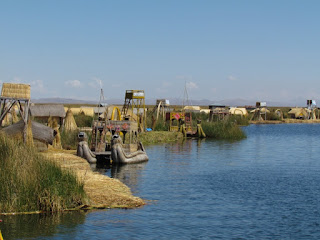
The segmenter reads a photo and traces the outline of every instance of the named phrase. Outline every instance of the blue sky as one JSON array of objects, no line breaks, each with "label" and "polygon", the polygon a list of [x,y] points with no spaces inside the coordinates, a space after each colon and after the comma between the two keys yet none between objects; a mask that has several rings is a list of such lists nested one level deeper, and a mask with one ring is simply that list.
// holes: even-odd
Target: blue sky
[{"label": "blue sky", "polygon": [[163,0],[159,1],[145,0],[84,1],[34,0],[0,0],[0,82],[30,82],[32,98],[54,97],[98,100],[101,81],[106,99],[123,98],[126,89],[144,89],[148,98],[183,98],[184,84],[187,83],[189,98],[198,100],[207,99],[215,101],[238,98],[256,101],[275,101],[286,102],[304,99],[320,99],[320,53],[320,1],[270,0],[224,0],[218,1]]}]

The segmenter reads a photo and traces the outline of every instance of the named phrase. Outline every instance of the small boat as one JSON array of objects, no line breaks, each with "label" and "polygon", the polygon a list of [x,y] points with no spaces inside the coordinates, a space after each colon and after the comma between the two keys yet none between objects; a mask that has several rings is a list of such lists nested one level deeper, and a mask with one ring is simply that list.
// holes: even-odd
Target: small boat
[{"label": "small boat", "polygon": [[141,142],[139,142],[132,144],[123,144],[121,137],[118,135],[113,135],[111,142],[111,158],[113,163],[118,164],[124,164],[137,163],[142,162],[150,160],[149,159],[143,146]]}]

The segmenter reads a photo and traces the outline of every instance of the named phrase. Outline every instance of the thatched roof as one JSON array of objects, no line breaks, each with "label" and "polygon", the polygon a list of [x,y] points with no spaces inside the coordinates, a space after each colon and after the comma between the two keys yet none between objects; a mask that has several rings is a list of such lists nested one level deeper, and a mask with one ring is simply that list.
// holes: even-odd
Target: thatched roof
[{"label": "thatched roof", "polygon": [[249,112],[254,113],[256,113],[254,112],[260,111],[260,114],[270,113],[270,111],[266,108],[262,107],[264,108],[257,108]]},{"label": "thatched roof", "polygon": [[2,87],[1,96],[4,97],[14,98],[23,99],[30,99],[30,85],[26,84],[8,83],[3,83]]},{"label": "thatched roof", "polygon": [[215,114],[229,114],[229,110],[225,108],[222,108],[219,107],[212,109],[212,113]]},{"label": "thatched roof", "polygon": [[308,115],[308,110],[304,108],[293,108],[287,113],[290,115],[294,116],[296,118],[306,118]]},{"label": "thatched roof", "polygon": [[50,105],[45,104],[43,105],[35,105],[30,107],[30,111],[32,116],[35,117],[58,117],[65,118],[66,114],[65,110],[63,106],[64,105],[54,104]]},{"label": "thatched roof", "polygon": [[232,107],[229,109],[229,113],[235,115],[248,115],[248,112],[246,108],[242,108]]},{"label": "thatched roof", "polygon": [[200,109],[200,106],[185,106],[184,109],[185,110],[200,111],[201,107]]}]

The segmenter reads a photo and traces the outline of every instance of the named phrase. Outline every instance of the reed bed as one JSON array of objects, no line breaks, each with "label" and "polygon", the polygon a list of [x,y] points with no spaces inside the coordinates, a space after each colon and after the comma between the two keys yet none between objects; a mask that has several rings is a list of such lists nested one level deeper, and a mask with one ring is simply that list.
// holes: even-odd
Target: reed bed
[{"label": "reed bed", "polygon": [[81,114],[74,114],[74,118],[76,123],[78,127],[90,127],[92,126],[92,122],[94,118],[92,116],[88,116],[83,113],[79,113]]},{"label": "reed bed", "polygon": [[203,122],[202,125],[203,130],[205,133],[207,137],[216,139],[233,140],[240,140],[246,138],[246,136],[242,129],[234,122],[230,120],[222,120],[224,121],[210,122]]},{"label": "reed bed", "polygon": [[69,131],[63,130],[61,134],[61,142],[62,148],[68,150],[77,149],[78,141],[78,135],[79,131],[77,130],[73,131]]},{"label": "reed bed", "polygon": [[143,144],[147,144],[164,143],[182,141],[183,139],[183,134],[180,132],[159,131],[158,131],[153,131],[149,132],[144,132],[139,134],[139,139]]},{"label": "reed bed", "polygon": [[22,141],[15,139],[7,138],[9,137],[0,131],[0,213],[6,213],[29,212],[36,211],[55,212],[76,207],[86,203],[86,195],[83,188],[83,183],[79,182],[74,174],[68,170],[62,170],[57,164],[36,152],[34,148],[29,145],[25,145]]}]

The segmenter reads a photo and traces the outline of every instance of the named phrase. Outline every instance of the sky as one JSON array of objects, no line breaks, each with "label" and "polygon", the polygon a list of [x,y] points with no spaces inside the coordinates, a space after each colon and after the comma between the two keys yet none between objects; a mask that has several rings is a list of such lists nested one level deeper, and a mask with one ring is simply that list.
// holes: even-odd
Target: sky
[{"label": "sky", "polygon": [[229,99],[245,99],[255,101],[270,101],[287,102],[308,99],[320,100],[320,1],[316,0],[187,0],[67,0],[0,0],[0,83],[6,82],[27,83],[31,85],[31,95],[33,99],[57,97],[99,101],[100,88],[102,86],[106,100],[116,98],[124,99],[125,91],[130,89],[145,90],[146,98],[183,98],[186,85],[190,99],[218,101]]}]

